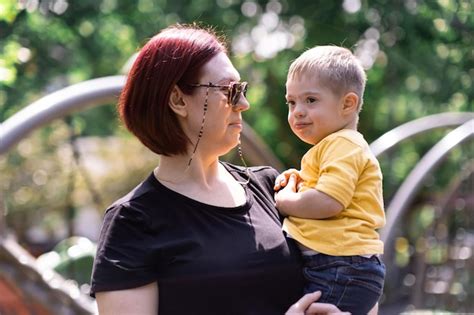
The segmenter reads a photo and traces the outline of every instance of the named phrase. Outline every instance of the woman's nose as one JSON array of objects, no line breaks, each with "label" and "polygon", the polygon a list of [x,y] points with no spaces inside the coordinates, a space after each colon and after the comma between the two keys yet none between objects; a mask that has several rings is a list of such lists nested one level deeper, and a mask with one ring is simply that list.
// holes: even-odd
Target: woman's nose
[{"label": "woman's nose", "polygon": [[235,111],[245,111],[249,109],[250,107],[250,105],[246,97],[241,93],[236,105],[231,108]]}]

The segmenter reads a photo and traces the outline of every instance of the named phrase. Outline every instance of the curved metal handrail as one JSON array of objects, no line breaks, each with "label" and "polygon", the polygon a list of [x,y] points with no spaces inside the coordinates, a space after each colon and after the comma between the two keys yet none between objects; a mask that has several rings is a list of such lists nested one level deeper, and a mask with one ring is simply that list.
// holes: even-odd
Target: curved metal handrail
[{"label": "curved metal handrail", "polygon": [[381,239],[385,242],[391,239],[397,219],[402,218],[408,206],[418,191],[427,175],[432,171],[453,148],[465,141],[474,136],[474,118],[448,133],[446,136],[445,136],[429,150],[417,164],[404,181],[393,197],[387,209],[387,222],[385,226],[381,231]]},{"label": "curved metal handrail", "polygon": [[378,156],[393,148],[397,144],[415,135],[434,129],[453,126],[458,126],[466,122],[471,119],[474,119],[474,113],[470,112],[448,112],[446,113],[441,113],[428,116],[413,120],[403,124],[387,132],[370,144],[370,147],[375,156]]},{"label": "curved metal handrail", "polygon": [[121,90],[125,82],[125,76],[110,76],[91,80],[75,84],[47,95],[24,108],[2,123],[0,127],[0,154],[4,154],[15,144],[25,137],[29,132],[50,122],[55,119],[63,117],[71,112],[102,104],[109,102],[115,101]]}]

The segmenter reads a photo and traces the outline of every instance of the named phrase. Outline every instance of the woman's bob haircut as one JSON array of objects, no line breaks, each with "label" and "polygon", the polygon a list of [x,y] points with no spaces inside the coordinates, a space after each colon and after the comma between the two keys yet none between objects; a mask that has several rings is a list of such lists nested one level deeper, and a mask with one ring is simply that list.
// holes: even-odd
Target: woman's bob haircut
[{"label": "woman's bob haircut", "polygon": [[198,82],[201,75],[200,70],[208,61],[221,52],[228,53],[223,40],[219,38],[213,30],[195,25],[181,25],[177,24],[164,29],[148,41],[140,51],[130,71],[125,85],[120,96],[118,106],[119,116],[129,130],[148,148],[155,153],[166,156],[186,154],[188,150],[188,146],[191,142],[182,129],[175,114],[170,108],[169,103],[171,92],[176,84],[185,94],[192,94],[194,89],[188,85]]}]

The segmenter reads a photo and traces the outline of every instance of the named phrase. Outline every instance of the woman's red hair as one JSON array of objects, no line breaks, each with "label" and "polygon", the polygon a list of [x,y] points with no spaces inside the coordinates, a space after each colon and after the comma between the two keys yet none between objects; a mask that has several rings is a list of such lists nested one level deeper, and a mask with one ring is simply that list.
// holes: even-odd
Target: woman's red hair
[{"label": "woman's red hair", "polygon": [[172,89],[176,85],[186,94],[191,94],[194,90],[188,85],[199,81],[201,67],[220,52],[227,52],[224,44],[212,30],[202,28],[195,25],[174,25],[163,30],[148,41],[140,51],[130,71],[125,85],[119,99],[118,110],[120,117],[130,131],[146,146],[155,153],[168,156],[187,153],[188,145],[190,141],[182,129],[176,116],[169,106],[169,101]]}]

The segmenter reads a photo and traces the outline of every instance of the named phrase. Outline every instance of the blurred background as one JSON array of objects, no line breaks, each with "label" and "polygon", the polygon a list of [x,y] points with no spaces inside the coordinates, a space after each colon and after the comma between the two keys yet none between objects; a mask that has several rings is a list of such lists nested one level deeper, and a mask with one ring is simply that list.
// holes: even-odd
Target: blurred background
[{"label": "blurred background", "polygon": [[[227,39],[232,60],[244,80],[250,83],[248,97],[252,109],[244,113],[244,119],[280,162],[276,167],[298,167],[300,158],[308,147],[294,136],[287,124],[284,86],[288,66],[302,51],[315,45],[334,44],[350,48],[362,62],[369,75],[359,129],[370,143],[394,128],[416,119],[447,112],[470,117],[474,107],[474,3],[470,0],[340,0],[336,1],[290,0],[137,0],[69,0],[0,0],[0,122],[4,122],[33,102],[53,92],[87,80],[126,73],[134,54],[153,35],[170,24],[196,22],[213,27]],[[128,133],[117,120],[114,101],[57,119],[29,134],[0,157],[1,238],[12,237],[45,270],[52,268],[79,288],[78,295],[87,292],[91,264],[103,212],[107,205],[128,191],[149,174],[158,161],[158,157],[149,152]],[[457,144],[425,175],[398,224],[388,246],[390,270],[381,304],[382,314],[421,311],[474,312],[474,226],[473,222],[474,202],[474,147],[472,137]],[[423,157],[457,126],[431,129],[427,132],[410,137],[379,157],[383,169],[385,197],[387,206]],[[0,258],[0,314],[7,314],[7,304],[13,314],[50,314],[45,302],[50,296],[40,297],[23,288],[21,281],[31,281],[8,263],[11,251],[5,250]],[[33,295],[38,301],[20,306],[11,301],[30,301]],[[230,154],[226,159],[233,160],[236,154]]]}]

